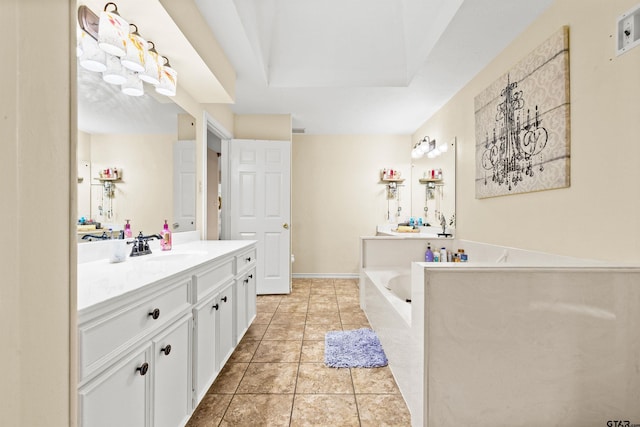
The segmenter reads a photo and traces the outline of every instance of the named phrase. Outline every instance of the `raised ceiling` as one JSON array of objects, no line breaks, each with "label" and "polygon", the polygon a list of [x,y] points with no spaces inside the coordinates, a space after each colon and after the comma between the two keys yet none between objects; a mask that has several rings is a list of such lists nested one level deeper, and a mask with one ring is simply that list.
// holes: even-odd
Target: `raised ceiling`
[{"label": "raised ceiling", "polygon": [[223,0],[194,0],[237,72],[236,100],[231,109],[238,114],[292,114],[294,128],[302,128],[313,134],[410,134],[459,90],[551,4],[552,0]]}]

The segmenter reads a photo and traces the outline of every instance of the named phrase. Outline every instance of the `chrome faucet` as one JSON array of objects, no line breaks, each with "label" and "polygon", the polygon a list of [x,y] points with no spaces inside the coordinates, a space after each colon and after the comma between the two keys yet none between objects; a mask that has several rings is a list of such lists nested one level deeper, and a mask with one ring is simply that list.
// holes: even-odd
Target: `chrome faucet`
[{"label": "chrome faucet", "polygon": [[130,257],[140,256],[152,253],[148,241],[154,239],[161,239],[161,236],[156,234],[144,236],[141,231],[138,236],[133,240],[127,242],[127,244],[132,244],[132,249]]},{"label": "chrome faucet", "polygon": [[110,239],[106,232],[103,232],[102,235],[100,235],[86,234],[82,236],[82,240],[91,240],[89,241],[98,240],[106,240]]}]

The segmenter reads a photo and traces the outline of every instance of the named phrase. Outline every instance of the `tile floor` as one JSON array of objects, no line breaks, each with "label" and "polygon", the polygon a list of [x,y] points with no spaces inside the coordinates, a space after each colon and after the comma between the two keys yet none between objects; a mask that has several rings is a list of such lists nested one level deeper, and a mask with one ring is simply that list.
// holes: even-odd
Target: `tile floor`
[{"label": "tile floor", "polygon": [[186,427],[238,426],[410,426],[410,415],[389,368],[329,368],[324,365],[324,339],[326,331],[356,329],[370,326],[364,313],[359,306],[357,281],[348,279],[294,279],[291,294],[283,296],[270,295],[257,297],[257,317],[193,415]]}]

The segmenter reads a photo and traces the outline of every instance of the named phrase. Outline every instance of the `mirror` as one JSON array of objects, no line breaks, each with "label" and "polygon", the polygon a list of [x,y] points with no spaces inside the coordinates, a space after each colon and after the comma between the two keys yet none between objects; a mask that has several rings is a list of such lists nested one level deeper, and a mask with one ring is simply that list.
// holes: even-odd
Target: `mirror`
[{"label": "mirror", "polygon": [[[103,81],[101,73],[92,72],[78,66],[78,84],[77,88],[78,110],[78,219],[93,220],[93,224],[78,225],[78,238],[80,242],[85,234],[100,235],[110,229],[116,234],[123,229],[126,220],[130,220],[134,236],[141,231],[146,235],[159,233],[166,219],[171,226],[174,220],[173,182],[174,146],[178,138],[178,121],[187,117],[185,111],[173,102],[171,98],[156,94],[153,87],[145,83],[145,94],[139,97],[122,94],[119,85],[112,85]],[[98,230],[92,229],[97,223],[102,227]]]},{"label": "mirror", "polygon": [[446,142],[447,151],[441,153],[434,158],[424,157],[417,159],[412,158],[411,197],[412,216],[416,218],[420,217],[427,221],[429,225],[440,228],[438,232],[442,232],[441,222],[444,216],[447,233],[452,233],[455,228],[456,196],[456,137],[446,141],[436,141],[436,146],[442,146]]}]

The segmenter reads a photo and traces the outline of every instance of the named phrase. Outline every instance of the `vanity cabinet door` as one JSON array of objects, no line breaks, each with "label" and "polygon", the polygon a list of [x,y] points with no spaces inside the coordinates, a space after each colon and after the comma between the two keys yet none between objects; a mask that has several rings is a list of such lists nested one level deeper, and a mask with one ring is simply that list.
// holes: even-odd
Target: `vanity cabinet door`
[{"label": "vanity cabinet door", "polygon": [[234,290],[234,282],[231,282],[227,287],[222,290],[217,299],[219,306],[218,340],[218,369],[221,369],[226,361],[232,353],[235,346],[235,327]]},{"label": "vanity cabinet door", "polygon": [[236,299],[236,307],[237,331],[236,342],[239,342],[253,320],[256,313],[256,292],[255,269],[254,269],[239,278],[236,285],[237,292]]},{"label": "vanity cabinet door", "polygon": [[235,339],[237,345],[248,328],[247,319],[247,309],[246,305],[247,297],[248,280],[246,276],[243,276],[238,279],[236,283],[236,328],[237,333]]},{"label": "vanity cabinet door", "polygon": [[153,423],[154,427],[174,427],[186,424],[192,411],[191,374],[191,341],[190,336],[192,315],[189,314],[161,333],[153,339],[152,349],[154,356],[154,394]]},{"label": "vanity cabinet door", "polygon": [[220,307],[215,297],[211,296],[195,307],[194,312],[195,329],[194,362],[195,371],[194,380],[194,387],[197,399],[196,406],[206,393],[219,371],[216,354],[217,344],[216,330],[217,324],[217,313]]},{"label": "vanity cabinet door", "polygon": [[150,345],[142,349],[128,355],[79,390],[80,425],[86,427],[141,426],[148,426],[149,394],[152,372]]},{"label": "vanity cabinet door", "polygon": [[255,318],[257,310],[256,307],[256,302],[257,288],[256,283],[257,281],[255,269],[253,269],[247,276],[248,281],[247,284],[246,314],[247,316],[247,328],[252,323]]}]

